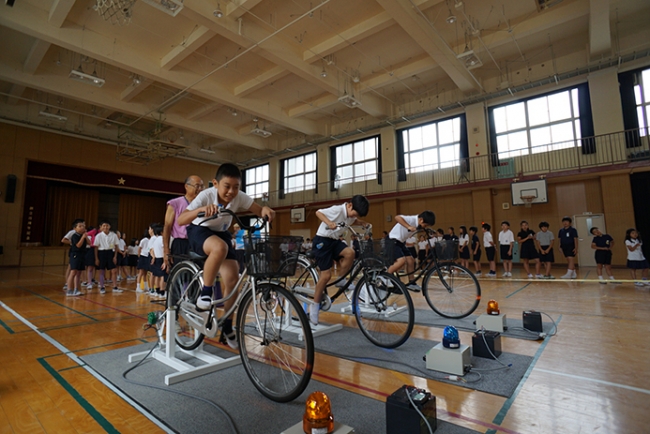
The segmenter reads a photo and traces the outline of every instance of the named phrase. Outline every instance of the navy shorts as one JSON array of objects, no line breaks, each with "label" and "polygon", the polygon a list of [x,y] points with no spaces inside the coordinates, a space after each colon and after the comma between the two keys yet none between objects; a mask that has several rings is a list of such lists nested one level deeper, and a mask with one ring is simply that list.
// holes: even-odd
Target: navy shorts
[{"label": "navy shorts", "polygon": [[154,276],[158,277],[162,277],[166,275],[166,273],[161,267],[163,263],[163,258],[156,258],[153,263],[150,264],[150,270]]},{"label": "navy shorts", "polygon": [[85,253],[85,257],[84,262],[85,260],[85,265],[88,266],[95,267],[95,253],[94,248],[90,247],[92,248],[87,248]]},{"label": "navy shorts", "polygon": [[462,259],[469,259],[471,254],[469,245],[465,245],[463,249],[459,251],[459,257]]},{"label": "navy shorts", "polygon": [[316,235],[313,240],[313,254],[318,267],[322,271],[329,270],[332,266],[333,261],[340,259],[342,251],[348,246],[345,243],[337,239],[323,237]]},{"label": "navy shorts", "polygon": [[128,255],[128,266],[132,267],[136,267],[138,263],[138,255]]},{"label": "navy shorts", "polygon": [[402,257],[410,257],[411,255],[409,250],[405,245],[403,242],[393,239],[394,243],[394,259],[396,260]]},{"label": "navy shorts", "polygon": [[[550,249],[548,253],[543,255],[541,252],[539,258],[540,262],[549,263],[553,263],[554,261],[554,256],[553,249]],[[549,247],[547,246],[540,246],[541,250],[545,250]]]},{"label": "navy shorts", "polygon": [[597,264],[606,265],[611,265],[612,253],[611,251],[607,250],[596,250],[595,253],[595,261]]},{"label": "navy shorts", "polygon": [[636,270],[639,269],[645,269],[650,268],[647,259],[643,259],[645,260],[627,260],[627,268]]},{"label": "navy shorts", "polygon": [[206,240],[212,236],[216,236],[222,239],[227,244],[228,251],[225,259],[229,259],[236,260],[237,258],[235,250],[232,244],[232,237],[230,232],[216,232],[206,227],[191,224],[187,227],[187,231],[190,249],[195,253],[202,256],[207,256],[203,249],[203,246]]},{"label": "navy shorts", "polygon": [[115,256],[115,252],[112,250],[99,250],[98,253],[99,264],[97,269],[102,270],[111,270],[117,268],[113,260]]},{"label": "navy shorts", "polygon": [[563,253],[565,257],[575,257],[575,253],[574,252],[575,247],[572,243],[571,245],[562,245],[560,246]]},{"label": "navy shorts", "polygon": [[508,244],[504,244],[506,245],[500,245],[500,252],[501,260],[512,260],[512,254],[507,254],[510,250],[511,246]]},{"label": "navy shorts", "polygon": [[172,242],[170,252],[172,256],[177,255],[185,255],[189,254],[190,250],[190,244],[188,239],[176,238]]},{"label": "navy shorts", "polygon": [[481,250],[479,247],[476,252],[473,256],[473,261],[475,261],[477,262],[481,260]]},{"label": "navy shorts", "polygon": [[75,253],[70,253],[70,258],[69,256],[70,262],[69,261],[70,269],[71,270],[83,271],[85,268],[85,253],[79,252]]},{"label": "navy shorts", "polygon": [[150,265],[150,260],[149,256],[144,256],[140,255],[138,259],[137,265],[137,269],[140,270],[149,271]]},{"label": "navy shorts", "polygon": [[537,259],[539,255],[537,251],[533,242],[531,241],[527,241],[520,244],[520,258],[523,259]]},{"label": "navy shorts", "polygon": [[493,261],[495,260],[495,256],[496,250],[494,246],[490,246],[485,248],[486,254],[488,261]]}]

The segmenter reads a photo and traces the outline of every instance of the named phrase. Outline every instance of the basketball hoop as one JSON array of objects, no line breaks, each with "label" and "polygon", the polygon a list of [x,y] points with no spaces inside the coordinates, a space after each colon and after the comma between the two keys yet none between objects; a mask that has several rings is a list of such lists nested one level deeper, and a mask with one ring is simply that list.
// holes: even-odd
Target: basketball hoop
[{"label": "basketball hoop", "polygon": [[97,11],[102,18],[114,25],[127,25],[130,23],[132,15],[132,8],[136,1],[137,0],[96,0],[96,5],[92,8]]},{"label": "basketball hoop", "polygon": [[536,196],[520,196],[521,200],[523,201],[526,208],[531,208],[533,200],[536,199]]},{"label": "basketball hoop", "polygon": [[299,222],[299,219],[295,217],[291,217],[291,223],[294,224]]}]

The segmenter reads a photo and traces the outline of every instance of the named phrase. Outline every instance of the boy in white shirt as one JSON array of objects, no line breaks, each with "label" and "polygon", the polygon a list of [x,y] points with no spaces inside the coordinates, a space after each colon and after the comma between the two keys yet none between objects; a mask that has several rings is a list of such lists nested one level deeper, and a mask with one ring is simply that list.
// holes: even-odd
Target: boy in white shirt
[{"label": "boy in white shirt", "polygon": [[339,239],[346,229],[338,225],[339,223],[367,225],[368,224],[358,218],[367,216],[369,205],[368,199],[361,195],[354,195],[350,201],[341,205],[336,205],[325,209],[321,209],[316,212],[316,216],[320,219],[321,223],[312,242],[314,257],[320,271],[320,276],[315,288],[314,297],[314,304],[310,306],[309,319],[314,325],[318,325],[320,305],[323,293],[332,276],[331,268],[334,261],[340,260],[340,275],[345,275],[353,265],[355,254],[353,249]]},{"label": "boy in white shirt", "polygon": [[483,242],[486,253],[486,256],[489,262],[489,266],[490,270],[487,275],[489,277],[496,277],[496,267],[495,256],[496,250],[492,235],[490,231],[491,229],[491,225],[487,223],[483,223],[481,227],[483,232]]},{"label": "boy in white shirt", "polygon": [[[197,301],[197,308],[203,310],[209,309],[212,301],[213,288],[218,272],[225,297],[234,289],[239,277],[239,266],[237,259],[236,252],[231,243],[231,234],[228,230],[232,221],[232,216],[226,215],[207,221],[204,225],[199,225],[204,221],[204,217],[198,217],[198,213],[204,213],[205,217],[210,217],[218,213],[220,205],[233,211],[249,211],[260,217],[266,217],[270,223],[275,215],[275,211],[268,207],[263,207],[253,201],[251,197],[240,191],[241,179],[241,172],[238,167],[229,163],[220,166],[212,182],[215,187],[203,190],[177,218],[177,224],[182,225],[188,225],[187,232],[190,248],[197,254],[207,256],[203,269],[204,285],[201,294]],[[226,336],[227,345],[236,350],[239,346],[232,328],[232,318],[226,318],[221,332]],[[235,302],[235,296],[223,304],[227,312]]]},{"label": "boy in white shirt", "polygon": [[164,287],[164,276],[166,275],[166,271],[162,267],[164,260],[164,239],[162,235],[163,231],[163,225],[156,223],[151,225],[151,229],[153,233],[153,237],[149,241],[148,246],[150,257],[150,270],[153,276],[152,282],[154,290],[153,296],[159,298],[165,298]]},{"label": "boy in white shirt", "polygon": [[500,254],[502,261],[503,261],[504,271],[503,277],[512,277],[512,253],[514,242],[514,236],[513,232],[509,229],[510,225],[508,221],[503,221],[501,225],[502,230],[499,234]]},{"label": "boy in white shirt", "polygon": [[105,271],[110,270],[112,282],[114,282],[113,293],[121,293],[123,291],[117,287],[117,268],[116,270],[118,249],[116,248],[119,243],[119,239],[115,233],[110,231],[111,225],[109,221],[105,220],[100,223],[100,232],[96,235],[94,240],[95,254],[95,263],[98,270],[100,270],[100,278],[99,285],[101,294],[105,294]]}]

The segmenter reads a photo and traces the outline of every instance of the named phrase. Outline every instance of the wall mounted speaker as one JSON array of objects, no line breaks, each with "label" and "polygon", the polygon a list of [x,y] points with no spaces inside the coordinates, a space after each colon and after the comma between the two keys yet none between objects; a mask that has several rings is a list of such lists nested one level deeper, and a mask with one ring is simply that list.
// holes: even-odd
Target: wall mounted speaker
[{"label": "wall mounted speaker", "polygon": [[14,203],[17,183],[17,179],[16,175],[11,174],[7,176],[7,180],[5,194],[5,203]]}]

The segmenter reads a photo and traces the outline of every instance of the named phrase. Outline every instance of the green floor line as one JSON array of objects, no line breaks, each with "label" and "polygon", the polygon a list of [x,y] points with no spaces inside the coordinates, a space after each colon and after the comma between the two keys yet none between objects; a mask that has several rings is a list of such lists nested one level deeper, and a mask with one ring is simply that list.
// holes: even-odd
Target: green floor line
[{"label": "green floor line", "polygon": [[58,370],[59,373],[64,371],[81,368],[87,365],[84,364],[82,365],[77,365],[64,368]]},{"label": "green floor line", "polygon": [[[525,383],[542,353],[551,339],[549,335],[543,342],[533,358],[527,370],[512,396],[506,400],[498,413],[493,420],[492,423],[498,426],[500,426]],[[497,430],[491,429],[486,431],[486,434],[496,434]],[[556,323],[556,327],[560,323],[562,316],[560,315]]]},{"label": "green floor line", "polygon": [[512,293],[506,296],[505,298],[509,298],[517,293],[521,291],[530,285],[531,284],[530,282],[525,285]]},{"label": "green floor line", "polygon": [[1,326],[5,329],[6,329],[9,334],[13,334],[15,333],[6,323],[1,320],[0,321],[0,326]]},{"label": "green floor line", "polygon": [[119,434],[119,431],[107,420],[66,380],[43,358],[38,358],[37,360],[50,374],[77,402],[107,433],[115,434]]},{"label": "green floor line", "polygon": [[84,313],[71,308],[70,307],[35,292],[25,288],[21,286],[19,286],[20,289],[29,292],[38,297],[48,301],[78,314],[88,318],[94,321],[98,320]]}]

